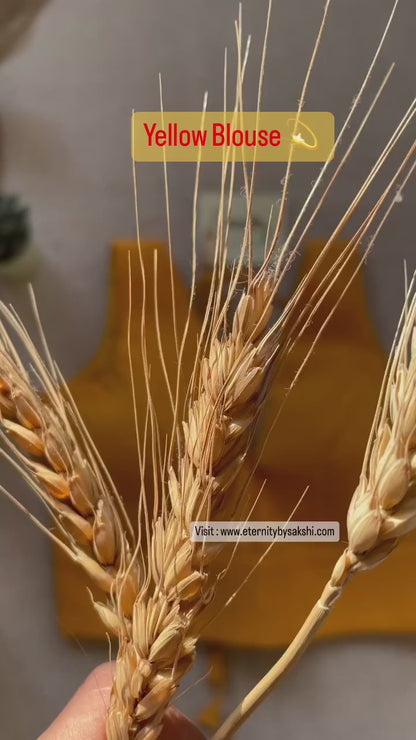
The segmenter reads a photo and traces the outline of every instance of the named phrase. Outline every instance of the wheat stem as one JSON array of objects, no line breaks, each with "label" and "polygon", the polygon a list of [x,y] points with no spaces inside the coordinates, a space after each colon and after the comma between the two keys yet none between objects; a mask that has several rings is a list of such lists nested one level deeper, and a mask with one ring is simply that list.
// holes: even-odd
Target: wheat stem
[{"label": "wheat stem", "polygon": [[[245,697],[241,703],[237,706],[213,736],[212,740],[225,740],[233,736],[238,729],[267,697],[279,682],[288,672],[305,651],[328,616],[341,593],[349,574],[349,570],[343,570],[338,577],[335,567],[332,577],[326,585],[320,597],[311,610],[297,634],[280,658],[268,672]],[[344,567],[344,560],[340,558],[339,565]]]},{"label": "wheat stem", "polygon": [[347,517],[348,546],[337,562],[320,598],[312,609],[298,633],[280,659],[247,695],[216,732],[212,740],[225,740],[231,737],[268,695],[306,649],[329,614],[348,580],[355,574],[375,567],[387,557],[404,535],[416,528],[416,295],[410,296],[414,290],[414,278],[403,313],[397,343],[393,348],[380,395],[380,402],[372,428],[359,483],[352,498]]}]

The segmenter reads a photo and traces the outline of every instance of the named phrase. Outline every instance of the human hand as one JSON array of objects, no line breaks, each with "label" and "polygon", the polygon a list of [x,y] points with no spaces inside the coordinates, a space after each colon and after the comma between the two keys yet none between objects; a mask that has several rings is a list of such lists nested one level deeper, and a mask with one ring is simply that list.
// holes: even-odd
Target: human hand
[{"label": "human hand", "polygon": [[[93,671],[50,727],[37,740],[106,740],[105,723],[113,678],[111,664],[103,664]],[[203,740],[203,736],[199,731],[187,718],[171,706],[167,711],[163,730],[160,736],[160,740]]]}]

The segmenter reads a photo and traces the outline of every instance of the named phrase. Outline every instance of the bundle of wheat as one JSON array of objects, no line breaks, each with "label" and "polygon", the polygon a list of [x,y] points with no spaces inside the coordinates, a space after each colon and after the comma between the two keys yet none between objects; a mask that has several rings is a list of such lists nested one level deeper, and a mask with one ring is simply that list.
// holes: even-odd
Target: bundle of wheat
[{"label": "bundle of wheat", "polygon": [[[416,111],[414,103],[406,111],[322,250],[321,255],[277,319],[273,316],[273,302],[307,232],[360,135],[387,80],[388,74],[330,177],[326,161],[294,223],[283,248],[275,255],[289,188],[292,158],[288,161],[277,222],[266,241],[264,262],[256,271],[253,262],[252,209],[256,164],[249,174],[246,165],[242,166],[246,197],[246,220],[240,257],[233,266],[228,290],[224,289],[236,162],[225,152],[221,173],[221,192],[211,289],[183,409],[180,399],[181,362],[189,320],[181,336],[175,323],[175,294],[172,282],[172,309],[178,368],[175,388],[165,375],[172,407],[172,434],[164,443],[158,431],[157,406],[152,395],[146,349],[146,325],[142,319],[140,343],[148,403],[144,439],[138,441],[140,475],[137,532],[125,516],[123,504],[78,415],[64,383],[46,351],[47,364],[42,361],[32,341],[14,313],[2,306],[3,318],[28,349],[34,367],[33,382],[24,368],[5,324],[0,327],[0,416],[5,440],[15,453],[15,464],[50,510],[59,534],[49,532],[70,557],[85,568],[107,595],[107,602],[94,604],[106,627],[120,639],[107,726],[108,740],[155,740],[162,730],[164,713],[180,681],[193,662],[198,629],[196,621],[214,594],[217,575],[208,545],[191,541],[191,521],[230,518],[246,504],[243,487],[234,485],[267,394],[269,377],[311,320],[370,229],[375,230],[364,251],[363,260],[414,166],[409,164],[415,149],[413,144],[350,239],[306,304],[302,300],[314,270],[322,261],[389,158]],[[392,363],[390,411],[384,406],[379,434],[349,516],[350,545],[337,565],[324,594],[277,669],[229,720],[216,737],[228,737],[305,647],[349,576],[384,556],[404,530],[413,524],[412,495],[407,491],[414,478],[414,359],[407,368],[405,350],[415,309],[413,301],[408,312],[399,354]],[[238,57],[235,112],[243,111],[243,85],[248,49],[243,49],[241,15],[236,25]],[[391,16],[361,87],[336,142],[336,154],[367,85],[391,21]],[[299,117],[328,11],[327,1],[299,102]],[[145,490],[144,461],[148,444],[153,454],[153,491]],[[259,111],[271,8],[270,2],[260,74],[258,107]],[[196,248],[196,216],[192,226],[195,286]],[[152,299],[157,304],[157,256]],[[196,209],[200,166],[198,162],[194,203]],[[169,220],[169,198],[165,163],[166,200]],[[317,327],[309,356],[322,328]],[[317,204],[312,207],[314,197],[323,185]],[[143,301],[150,299],[143,285]],[[164,366],[163,346],[159,349]]]}]

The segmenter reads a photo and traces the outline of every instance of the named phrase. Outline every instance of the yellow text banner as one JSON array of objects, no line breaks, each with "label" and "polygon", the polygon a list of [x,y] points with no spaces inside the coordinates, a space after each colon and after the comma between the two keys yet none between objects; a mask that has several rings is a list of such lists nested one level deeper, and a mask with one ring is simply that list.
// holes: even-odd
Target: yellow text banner
[{"label": "yellow text banner", "polygon": [[246,112],[242,113],[228,112],[158,112],[134,112],[132,118],[132,156],[136,162],[161,162],[165,161],[192,162],[198,161],[209,162],[235,161],[284,162],[290,158],[296,162],[323,162],[332,158],[334,142],[334,115],[329,112],[303,112],[299,115],[295,112]]}]

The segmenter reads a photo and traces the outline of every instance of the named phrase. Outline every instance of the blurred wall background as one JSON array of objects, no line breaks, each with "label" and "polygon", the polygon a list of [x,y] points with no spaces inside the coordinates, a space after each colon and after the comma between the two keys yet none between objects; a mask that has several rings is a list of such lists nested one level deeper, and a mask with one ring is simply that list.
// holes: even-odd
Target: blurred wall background
[{"label": "blurred wall background", "polygon": [[[227,45],[234,60],[234,19],[239,9],[235,1],[93,0],[51,0],[41,15],[27,43],[0,67],[1,190],[19,194],[32,208],[35,241],[43,259],[33,281],[46,331],[54,355],[68,377],[83,366],[99,345],[105,318],[110,243],[113,237],[134,235],[134,208],[130,156],[130,116],[132,108],[151,111],[159,106],[158,73],[162,72],[165,109],[199,109],[204,91],[209,90],[209,107],[214,110],[222,107],[223,51]],[[70,644],[59,637],[55,618],[49,543],[0,496],[0,650],[3,657],[0,672],[0,736],[18,740],[36,737],[91,667],[106,656],[105,648]],[[387,640],[316,646],[261,712],[265,738],[274,736],[276,721],[283,737],[349,738],[354,731],[370,738],[413,738],[413,712],[416,683],[415,641]],[[334,111],[338,129],[360,84],[391,7],[391,0],[334,0],[305,108]],[[370,86],[373,93],[393,60],[397,63],[386,93],[314,232],[325,236],[413,96],[415,17],[414,0],[402,0]],[[271,28],[263,108],[271,110],[294,110],[322,11],[322,0],[276,1]],[[414,182],[391,216],[366,267],[371,312],[386,348],[390,343],[403,296],[403,259],[414,269]],[[189,276],[193,168],[183,164],[170,179],[175,257],[185,279]],[[161,167],[151,165],[138,168],[142,235],[163,238],[166,233]],[[243,11],[244,31],[253,35],[251,61],[247,76],[246,109],[255,106],[258,68],[267,7],[266,0],[244,0]],[[230,707],[270,663],[270,656],[234,655],[228,700]],[[22,285],[1,283],[0,292],[31,323],[26,291]],[[295,212],[315,175],[304,167],[292,179],[291,213]],[[278,192],[283,170],[270,164],[263,173],[258,188]],[[182,700],[190,715],[203,705],[209,692],[201,683]],[[20,484],[1,462],[1,476],[18,497],[29,501]],[[219,172],[210,166],[204,175],[204,187],[215,188]],[[207,668],[202,655],[194,677],[199,678]],[[241,738],[253,737],[254,719],[241,734]]]}]

